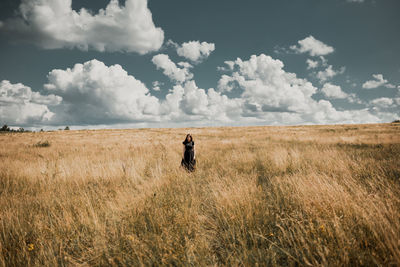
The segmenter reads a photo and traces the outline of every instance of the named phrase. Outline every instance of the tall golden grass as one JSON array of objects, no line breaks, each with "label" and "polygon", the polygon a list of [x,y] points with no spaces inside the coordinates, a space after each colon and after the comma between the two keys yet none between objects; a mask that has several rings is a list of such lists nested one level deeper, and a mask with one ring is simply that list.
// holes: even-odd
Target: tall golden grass
[{"label": "tall golden grass", "polygon": [[[46,266],[108,265],[112,266],[185,265],[207,266],[212,265],[237,266],[274,265],[386,265],[400,266],[400,124],[363,125],[167,129],[103,130],[0,134],[0,266]],[[198,165],[195,173],[189,173],[179,167],[183,140],[188,131],[194,135]],[[51,146],[39,146],[46,141]]]}]

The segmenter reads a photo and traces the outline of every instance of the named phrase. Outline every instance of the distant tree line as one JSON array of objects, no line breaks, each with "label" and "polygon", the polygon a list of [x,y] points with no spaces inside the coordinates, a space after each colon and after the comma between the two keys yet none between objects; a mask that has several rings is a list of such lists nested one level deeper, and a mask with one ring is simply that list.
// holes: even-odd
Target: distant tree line
[{"label": "distant tree line", "polygon": [[0,128],[0,132],[32,132],[29,130],[25,130],[25,129],[21,127],[17,129],[13,129],[9,127],[9,126],[5,124],[6,125],[4,125]]},{"label": "distant tree line", "polygon": [[[17,133],[28,132],[32,132],[31,130],[27,130],[21,127],[17,129],[10,128],[7,124],[5,124],[0,128],[0,132],[13,132]],[[67,126],[63,129],[65,130],[70,130],[70,128],[71,127]],[[40,132],[44,132],[43,128],[42,130],[41,128]],[[62,130],[62,129],[58,129],[61,130]]]}]

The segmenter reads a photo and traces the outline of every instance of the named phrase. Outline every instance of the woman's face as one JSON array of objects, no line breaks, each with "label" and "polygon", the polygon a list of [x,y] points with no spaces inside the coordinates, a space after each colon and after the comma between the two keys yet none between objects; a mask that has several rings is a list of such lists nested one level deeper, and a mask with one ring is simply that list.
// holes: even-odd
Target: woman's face
[{"label": "woman's face", "polygon": [[191,142],[192,141],[192,137],[190,136],[188,136],[187,139],[188,142]]}]

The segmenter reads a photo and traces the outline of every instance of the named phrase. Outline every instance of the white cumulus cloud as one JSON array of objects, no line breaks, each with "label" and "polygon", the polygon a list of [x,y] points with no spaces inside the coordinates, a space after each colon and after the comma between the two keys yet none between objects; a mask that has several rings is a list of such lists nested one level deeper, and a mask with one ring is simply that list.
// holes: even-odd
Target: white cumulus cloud
[{"label": "white cumulus cloud", "polygon": [[342,111],[336,110],[330,102],[326,100],[315,101],[312,97],[318,89],[305,79],[298,78],[294,73],[286,72],[282,61],[274,59],[266,55],[262,54],[258,56],[254,55],[248,60],[243,60],[239,58],[234,61],[232,75],[223,75],[220,80],[219,85],[220,91],[229,91],[232,87],[234,82],[242,91],[241,98],[243,112],[243,116],[256,118],[265,123],[274,124],[331,123],[342,123],[375,122],[380,121],[379,117],[372,114],[367,109]]},{"label": "white cumulus cloud", "polygon": [[374,99],[369,102],[369,106],[371,110],[372,111],[384,118],[386,122],[390,122],[394,120],[398,120],[400,117],[400,98],[399,96],[391,98],[387,97],[382,97]]},{"label": "white cumulus cloud", "polygon": [[372,89],[377,88],[383,86],[387,88],[393,88],[397,87],[393,85],[389,83],[388,84],[388,80],[384,79],[382,74],[374,74],[372,75],[374,79],[366,81],[362,86],[362,88],[368,89]]},{"label": "white cumulus cloud", "polygon": [[374,106],[382,107],[383,108],[387,108],[392,107],[395,103],[395,101],[393,99],[385,97],[381,97],[383,98],[378,98],[371,101],[370,103]]},{"label": "white cumulus cloud", "polygon": [[[397,110],[400,106],[400,97],[389,98],[387,97],[383,97],[375,99],[374,99],[370,101],[370,104],[375,107],[384,108],[397,108]],[[400,110],[397,111],[400,113]]]},{"label": "white cumulus cloud", "polygon": [[15,38],[34,43],[45,49],[68,48],[78,48],[82,50],[93,49],[99,51],[119,51],[136,52],[142,54],[158,50],[162,45],[164,38],[164,33],[162,29],[155,26],[153,21],[151,12],[148,8],[147,4],[147,0],[126,0],[125,5],[120,5],[118,0],[111,0],[104,9],[100,9],[97,14],[92,14],[89,10],[83,8],[77,12],[71,8],[72,0],[23,0],[18,9],[19,16],[4,21],[2,29],[10,34],[10,38]]},{"label": "white cumulus cloud", "polygon": [[75,64],[73,68],[68,68],[65,70],[56,69],[51,71],[48,75],[48,83],[44,86],[49,92],[53,92],[63,97],[63,100],[57,110],[57,115],[56,122],[67,124],[88,124],[113,123],[139,121],[155,121],[159,119],[159,100],[155,97],[150,95],[149,91],[143,83],[130,75],[119,65],[106,66],[104,63],[97,60],[92,60],[81,64]]},{"label": "white cumulus cloud", "polygon": [[340,86],[329,83],[325,83],[321,90],[324,95],[329,98],[343,99],[348,97],[348,94],[342,91],[342,90]]},{"label": "white cumulus cloud", "polygon": [[20,83],[14,84],[6,80],[0,82],[0,123],[16,124],[22,126],[27,124],[46,123],[52,119],[55,114],[51,111],[50,111],[48,106],[52,106],[57,105],[61,102],[62,98],[53,94],[47,95],[42,95],[41,93],[32,91],[31,88]]},{"label": "white cumulus cloud", "polygon": [[298,53],[309,53],[311,57],[312,56],[322,56],[330,54],[334,52],[334,48],[328,45],[323,43],[323,42],[316,39],[312,36],[311,35],[303,39],[298,41],[298,45],[293,45],[289,48]]},{"label": "white cumulus cloud", "polygon": [[182,45],[177,47],[177,54],[180,56],[190,60],[193,62],[197,63],[203,60],[209,56],[215,49],[215,44],[213,43],[202,42],[196,41],[188,41],[190,42],[186,42],[182,43]]},{"label": "white cumulus cloud", "polygon": [[254,113],[266,112],[270,111],[275,112],[299,112],[309,109],[309,104],[310,96],[314,94],[317,89],[311,83],[304,79],[297,78],[294,73],[288,73],[283,70],[284,64],[280,60],[276,60],[266,55],[262,54],[258,56],[253,55],[249,60],[244,61],[239,58],[234,63],[239,69],[230,76],[222,77],[230,82],[234,80],[243,90],[242,97],[245,101],[247,112]]},{"label": "white cumulus cloud", "polygon": [[218,82],[218,87],[219,91],[223,92],[225,91],[229,92],[233,89],[234,85],[234,83],[236,80],[235,76],[234,78],[233,75],[237,76],[236,75],[235,73],[231,76],[227,75],[222,75]]},{"label": "white cumulus cloud", "polygon": [[[398,108],[400,98],[383,98],[372,101],[362,109],[352,110],[337,110],[328,99],[315,100],[314,95],[320,92],[328,98],[348,98],[350,102],[357,100],[353,94],[343,92],[339,86],[327,82],[320,91],[306,79],[299,78],[296,74],[285,71],[283,62],[265,54],[251,56],[248,60],[238,59],[226,62],[228,67],[218,83],[218,90],[200,88],[190,76],[184,75],[167,93],[165,97],[159,98],[152,96],[144,84],[128,73],[119,65],[108,66],[97,60],[88,61],[82,64],[75,64],[72,68],[52,70],[48,75],[48,81],[44,86],[48,95],[32,91],[29,87],[4,81],[0,85],[0,119],[6,123],[17,125],[71,125],[83,127],[83,125],[132,125],[151,126],[161,125],[165,126],[178,125],[214,125],[214,121],[220,125],[238,125],[261,124],[281,125],[290,124],[363,123],[390,121],[398,117]],[[186,69],[192,66],[184,62],[171,65],[167,55],[157,55],[155,60],[162,68],[173,79],[180,75],[176,74],[174,69]],[[163,84],[155,80],[152,85],[155,91]]]},{"label": "white cumulus cloud", "polygon": [[157,69],[162,69],[164,74],[168,77],[173,81],[180,83],[182,83],[193,78],[193,74],[189,71],[189,68],[191,68],[191,65],[185,62],[181,62],[177,64],[182,67],[180,68],[170,59],[168,55],[164,54],[157,54],[159,55],[155,55],[152,59],[152,63],[156,65]]},{"label": "white cumulus cloud", "polygon": [[242,100],[237,98],[232,99],[211,88],[207,90],[200,88],[196,85],[195,81],[191,80],[182,85],[178,85],[174,86],[170,93],[166,96],[166,100],[162,103],[164,113],[168,115],[170,120],[177,121],[182,121],[189,120],[203,122],[217,121],[225,123],[239,120],[242,110],[241,108]]}]

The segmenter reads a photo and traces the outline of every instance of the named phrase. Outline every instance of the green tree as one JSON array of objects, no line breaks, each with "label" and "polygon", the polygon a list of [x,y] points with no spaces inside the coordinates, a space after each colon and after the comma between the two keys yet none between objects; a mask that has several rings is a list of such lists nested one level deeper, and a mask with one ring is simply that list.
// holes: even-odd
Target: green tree
[{"label": "green tree", "polygon": [[5,124],[5,126],[4,124],[0,130],[1,131],[8,131],[6,132],[10,131],[10,127],[9,129],[8,125]]}]

